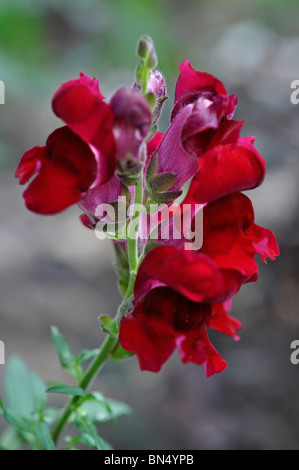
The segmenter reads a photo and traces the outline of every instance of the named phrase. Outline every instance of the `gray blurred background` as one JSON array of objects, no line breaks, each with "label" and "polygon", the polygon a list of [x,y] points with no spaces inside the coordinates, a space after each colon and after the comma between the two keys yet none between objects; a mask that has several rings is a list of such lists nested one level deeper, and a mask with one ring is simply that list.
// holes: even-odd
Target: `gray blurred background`
[{"label": "gray blurred background", "polygon": [[[278,239],[281,255],[276,262],[260,263],[260,279],[258,283],[244,286],[234,302],[233,315],[242,320],[241,341],[237,343],[221,334],[210,334],[213,343],[230,364],[225,372],[206,380],[203,369],[194,365],[182,365],[176,353],[159,374],[140,372],[136,359],[106,366],[93,387],[109,396],[129,403],[134,409],[133,415],[102,426],[99,433],[118,449],[297,449],[299,440],[299,367],[290,363],[290,343],[299,337],[298,287],[299,279],[298,193],[299,107],[290,103],[290,83],[299,77],[299,5],[297,0],[215,1],[139,0],[39,0],[0,0],[0,78],[6,84],[6,104],[0,106],[0,202],[1,219],[0,236],[0,339],[5,342],[7,359],[14,355],[20,356],[45,380],[70,381],[61,370],[50,337],[50,325],[56,325],[65,334],[75,353],[86,347],[96,348],[103,339],[96,320],[99,314],[114,314],[120,299],[112,266],[113,255],[109,242],[101,242],[78,222],[79,209],[74,208],[54,217],[42,217],[26,211],[22,197],[22,191],[14,177],[15,168],[24,152],[35,145],[43,145],[49,133],[62,123],[51,114],[50,99],[61,82],[78,76],[80,71],[99,78],[102,93],[109,98],[118,85],[132,85],[136,62],[135,49],[138,38],[145,32],[153,37],[159,57],[159,67],[166,76],[169,96],[160,125],[162,132],[167,129],[179,64],[189,57],[194,68],[214,74],[223,80],[229,91],[240,97],[236,119],[247,119],[242,135],[255,135],[257,147],[266,159],[268,171],[264,185],[250,193],[255,207],[257,223],[273,230]],[[0,366],[0,391],[2,386],[4,366]],[[64,399],[56,399],[57,404],[64,404]]]}]

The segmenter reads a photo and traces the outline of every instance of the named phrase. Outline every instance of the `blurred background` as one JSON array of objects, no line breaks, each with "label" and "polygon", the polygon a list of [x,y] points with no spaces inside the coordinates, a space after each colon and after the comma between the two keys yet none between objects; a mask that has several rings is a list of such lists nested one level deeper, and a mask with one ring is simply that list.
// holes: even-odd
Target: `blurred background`
[{"label": "blurred background", "polygon": [[[54,217],[40,217],[26,210],[22,198],[23,189],[14,178],[14,171],[23,153],[36,145],[43,145],[49,133],[62,124],[51,112],[50,99],[62,81],[77,77],[80,71],[99,78],[102,93],[109,98],[119,85],[132,85],[137,58],[135,52],[138,38],[146,32],[154,39],[159,59],[159,68],[166,76],[169,98],[159,124],[162,131],[167,129],[179,64],[189,57],[194,68],[214,74],[223,80],[230,93],[236,93],[240,97],[236,118],[247,120],[242,135],[255,135],[257,147],[267,161],[268,170],[264,185],[250,193],[256,212],[256,222],[273,230],[278,239],[281,255],[276,262],[260,263],[260,283],[244,286],[237,296],[232,313],[242,321],[241,341],[237,343],[219,334],[211,334],[212,342],[230,364],[225,372],[206,380],[203,369],[194,365],[182,365],[176,353],[158,375],[140,371],[135,357],[123,364],[108,364],[93,387],[113,398],[130,403],[135,413],[103,426],[99,433],[118,449],[297,449],[299,441],[299,367],[290,363],[290,343],[299,337],[298,289],[299,285],[299,184],[299,107],[290,103],[291,82],[299,77],[299,4],[297,0],[225,0],[184,0],[76,0],[71,2],[66,0],[0,0],[0,78],[6,84],[6,104],[0,106],[0,206],[1,216],[0,239],[0,339],[6,343],[6,359],[14,355],[20,356],[45,380],[70,381],[61,370],[50,337],[50,326],[55,325],[65,334],[75,354],[85,347],[96,348],[103,339],[96,319],[99,314],[114,314],[120,299],[112,266],[113,255],[109,242],[101,242],[78,222],[79,209],[74,208]],[[0,388],[2,392],[5,366],[0,366]],[[53,397],[53,403],[63,404],[65,400]],[[0,430],[5,423],[0,418]]]}]

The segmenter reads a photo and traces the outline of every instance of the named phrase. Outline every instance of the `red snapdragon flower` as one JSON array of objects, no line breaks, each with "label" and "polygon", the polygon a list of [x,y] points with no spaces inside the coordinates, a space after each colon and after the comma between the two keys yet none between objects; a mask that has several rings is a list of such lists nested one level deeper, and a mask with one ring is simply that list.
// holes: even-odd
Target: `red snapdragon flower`
[{"label": "red snapdragon flower", "polygon": [[99,204],[103,198],[108,203],[112,192],[116,200],[121,193],[121,182],[115,174],[117,162],[138,163],[140,149],[151,123],[151,110],[140,92],[127,88],[123,88],[117,91],[108,105],[99,90],[97,80],[81,74],[80,78],[63,83],[53,97],[52,105],[55,114],[65,122],[66,126],[53,132],[48,139],[45,147],[36,147],[25,153],[16,171],[16,175],[20,180],[20,184],[26,183],[31,177],[36,176],[24,193],[25,202],[29,209],[40,214],[51,214],[59,212],[78,202],[84,207],[83,201],[87,198],[87,207],[91,206],[90,201],[96,199],[93,192],[90,196],[89,191],[99,190]]},{"label": "red snapdragon flower", "polygon": [[175,191],[181,188],[190,178],[194,177],[193,189],[196,193],[197,201],[203,203],[213,200],[232,192],[254,188],[262,183],[265,172],[265,162],[254,146],[254,137],[240,138],[240,131],[245,121],[236,121],[232,119],[238,99],[235,95],[228,95],[224,85],[216,78],[206,73],[195,71],[191,66],[189,61],[185,61],[180,67],[180,75],[176,86],[175,101],[172,113],[172,122],[167,132],[155,150],[158,160],[157,174],[173,173],[177,176],[169,191]]},{"label": "red snapdragon flower", "polygon": [[[120,342],[124,348],[137,354],[141,369],[157,372],[177,347],[183,362],[204,363],[207,376],[220,372],[226,367],[226,363],[208,340],[206,326],[235,337],[241,324],[227,314],[228,303],[245,282],[257,281],[258,271],[255,255],[259,254],[265,262],[267,257],[274,259],[279,253],[277,243],[272,232],[255,224],[253,209],[249,198],[240,193],[234,193],[207,205],[204,209],[203,246],[199,251],[185,251],[183,247],[184,239],[181,248],[177,248],[177,240],[167,240],[167,246],[157,247],[148,253],[138,271],[134,292],[134,307],[129,316],[122,319],[120,330]],[[173,242],[176,246],[170,246]]]},{"label": "red snapdragon flower", "polygon": [[225,284],[220,271],[215,264],[207,256],[178,250],[169,246],[162,246],[154,249],[147,255],[140,268],[136,280],[134,292],[135,303],[134,308],[130,315],[122,319],[120,327],[120,342],[123,348],[135,353],[138,357],[141,369],[158,372],[177,347],[183,363],[190,362],[197,364],[205,364],[207,377],[223,370],[227,364],[209,341],[206,329],[209,326],[230,335],[235,336],[240,326],[238,321],[229,317],[222,299],[226,297]]}]

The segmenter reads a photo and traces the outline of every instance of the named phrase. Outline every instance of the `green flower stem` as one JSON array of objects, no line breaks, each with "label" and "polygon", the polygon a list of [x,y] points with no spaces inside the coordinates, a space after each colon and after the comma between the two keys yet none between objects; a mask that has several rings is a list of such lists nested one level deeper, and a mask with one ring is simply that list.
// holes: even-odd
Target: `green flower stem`
[{"label": "green flower stem", "polygon": [[138,214],[139,215],[135,216],[135,207],[138,205],[142,205],[143,194],[143,190],[142,179],[135,187],[135,193],[133,210],[132,219],[128,225],[127,238],[127,250],[129,263],[130,273],[130,282],[132,276],[136,277],[138,265],[139,256],[138,251],[138,233],[136,233],[136,229],[139,225],[139,221],[141,213],[138,210]]},{"label": "green flower stem", "polygon": [[150,72],[148,68],[146,67],[145,67],[143,75],[142,90],[142,94],[145,95],[147,90],[147,85],[149,78],[149,74]]},{"label": "green flower stem", "polygon": [[[118,339],[108,335],[105,339],[103,343],[97,356],[91,364],[84,375],[79,385],[83,390],[86,390],[100,370],[104,363],[107,359],[110,353],[115,347],[118,341]],[[80,397],[73,397],[70,401],[58,422],[52,434],[53,443],[57,442],[59,437],[71,414],[77,407],[80,403],[82,398]]]}]

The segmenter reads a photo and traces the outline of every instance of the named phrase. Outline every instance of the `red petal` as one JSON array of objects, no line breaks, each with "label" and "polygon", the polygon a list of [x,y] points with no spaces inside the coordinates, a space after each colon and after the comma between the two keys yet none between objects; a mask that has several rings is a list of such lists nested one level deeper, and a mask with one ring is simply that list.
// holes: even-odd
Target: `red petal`
[{"label": "red petal", "polygon": [[183,363],[191,362],[200,365],[204,363],[207,378],[216,373],[220,373],[227,367],[227,363],[210,342],[204,326],[200,328],[191,330],[184,336],[176,339],[177,346]]},{"label": "red petal", "polygon": [[207,326],[230,336],[232,336],[236,339],[238,339],[237,335],[236,335],[238,331],[241,327],[241,323],[236,319],[228,315],[226,308],[225,303],[218,303],[212,305],[212,314],[207,320],[206,324]]},{"label": "red petal", "polygon": [[264,262],[267,263],[266,258],[268,257],[272,260],[274,260],[276,256],[280,254],[279,248],[275,237],[273,233],[268,229],[259,226],[254,224],[246,231],[246,235],[250,237],[253,245],[257,254],[259,254]]},{"label": "red petal", "polygon": [[262,183],[265,173],[265,163],[262,157],[255,149],[252,144],[239,139],[240,144],[235,145],[231,144],[224,145],[220,145],[204,153],[198,160],[199,170],[196,174],[192,182],[190,189],[191,197],[199,203],[203,203],[212,201],[234,192],[254,188]]},{"label": "red petal", "polygon": [[[158,372],[173,352],[175,348],[175,339],[167,322],[153,310],[150,315],[146,314],[144,302],[140,302],[135,308],[132,314],[127,317],[123,317],[120,326],[119,340],[122,347],[127,350],[137,354],[139,361],[141,370],[146,370],[154,372]],[[167,308],[163,313],[167,315]],[[165,298],[164,300],[164,307],[166,305]]]},{"label": "red petal", "polygon": [[184,94],[195,91],[204,90],[212,90],[216,93],[226,98],[227,93],[225,88],[221,81],[212,75],[204,72],[196,71],[191,65],[189,60],[185,60],[179,67],[180,71],[180,75],[177,82],[175,93],[175,102],[177,102]]},{"label": "red petal", "polygon": [[138,301],[152,286],[162,285],[166,285],[195,302],[202,302],[217,301],[227,295],[221,275],[212,260],[205,256],[192,252],[188,252],[180,251],[173,247],[169,246],[159,246],[148,253],[141,265],[138,272],[135,284],[135,297]]},{"label": "red petal", "polygon": [[[82,199],[95,178],[96,172],[96,164],[94,156],[89,147],[67,127],[63,127],[53,132],[48,139],[45,147],[40,149],[37,154],[35,149],[28,151],[40,157],[40,168],[37,175],[23,194],[27,207],[33,211],[42,214],[51,214],[59,212]],[[25,163],[27,158],[25,153]]]},{"label": "red petal", "polygon": [[29,181],[30,178],[39,171],[42,162],[46,157],[44,147],[34,147],[34,148],[26,152],[23,156],[21,160],[15,173],[16,178],[18,178],[21,185]]},{"label": "red petal", "polygon": [[116,162],[116,150],[112,127],[114,116],[113,112],[110,106],[103,101],[103,97],[97,88],[97,82],[86,76],[81,76],[81,78],[76,80],[72,80],[63,84],[54,95],[52,105],[55,114],[59,117],[85,142],[94,146],[97,150],[101,152],[103,161],[101,167],[101,175],[98,184],[105,182],[114,174]]}]

